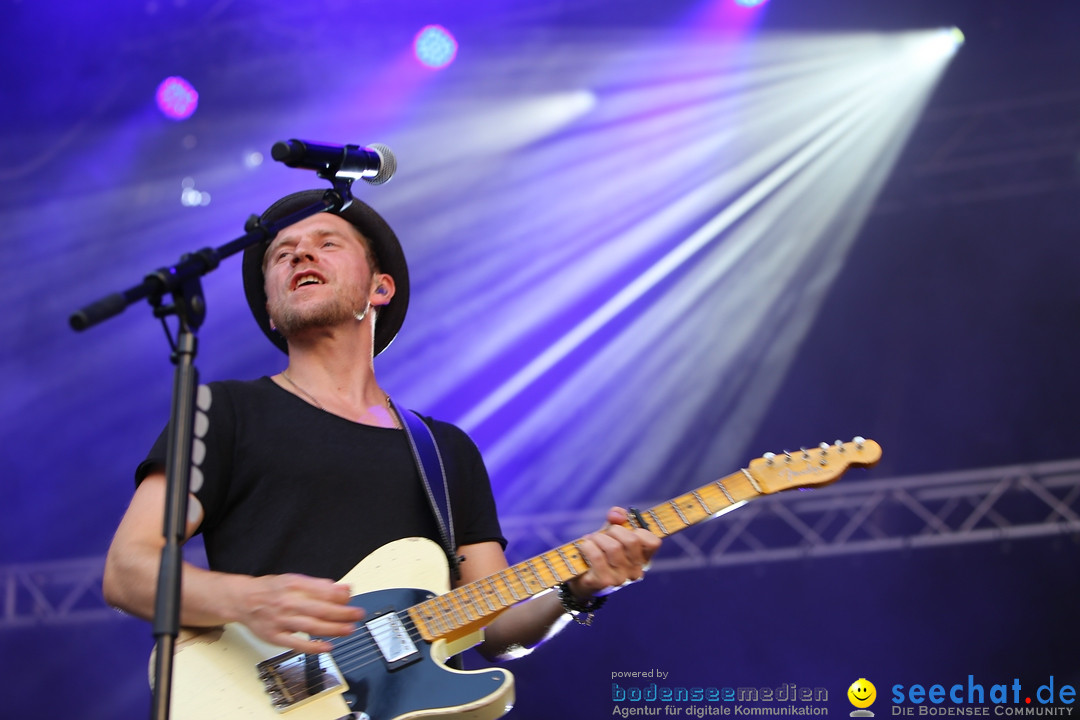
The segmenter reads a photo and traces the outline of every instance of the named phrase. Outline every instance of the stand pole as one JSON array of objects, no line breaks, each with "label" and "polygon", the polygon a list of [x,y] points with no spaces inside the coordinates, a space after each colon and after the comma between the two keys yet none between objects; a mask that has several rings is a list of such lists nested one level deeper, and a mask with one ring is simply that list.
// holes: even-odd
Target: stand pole
[{"label": "stand pole", "polygon": [[165,546],[162,551],[155,603],[153,633],[156,638],[152,717],[165,720],[169,717],[174,653],[179,627],[182,568],[182,546],[185,535],[195,410],[195,394],[198,382],[198,371],[194,364],[197,347],[197,339],[193,330],[182,321],[173,358],[175,366],[172,403],[174,412],[168,444],[167,490],[164,523]]}]

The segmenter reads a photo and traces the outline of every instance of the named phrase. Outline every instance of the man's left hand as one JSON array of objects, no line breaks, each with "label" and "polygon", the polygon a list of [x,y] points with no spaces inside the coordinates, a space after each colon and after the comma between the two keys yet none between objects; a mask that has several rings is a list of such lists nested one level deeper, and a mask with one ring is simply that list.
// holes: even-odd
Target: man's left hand
[{"label": "man's left hand", "polygon": [[627,583],[635,582],[643,578],[649,562],[661,544],[661,540],[648,530],[623,527],[629,517],[626,509],[615,507],[608,511],[607,524],[600,530],[585,536],[577,545],[589,565],[589,570],[567,582],[573,595],[582,600],[612,591]]}]

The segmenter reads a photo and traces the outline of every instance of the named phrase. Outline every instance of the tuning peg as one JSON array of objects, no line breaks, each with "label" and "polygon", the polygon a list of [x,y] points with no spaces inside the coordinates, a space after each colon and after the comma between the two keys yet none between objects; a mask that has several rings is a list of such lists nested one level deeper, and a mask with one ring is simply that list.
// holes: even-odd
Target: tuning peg
[{"label": "tuning peg", "polygon": [[763,457],[768,465],[772,465],[776,456],[775,453],[769,452],[765,452]]},{"label": "tuning peg", "polygon": [[853,439],[854,444],[856,445],[857,449],[862,449],[865,443],[865,438],[861,436],[855,436]]},{"label": "tuning peg", "polygon": [[792,459],[792,455],[791,455],[790,451],[786,450],[783,451],[785,456],[785,461],[786,463],[790,463]]},{"label": "tuning peg", "polygon": [[842,440],[837,439],[834,444],[838,452],[841,453],[845,452],[844,444]]},{"label": "tuning peg", "polygon": [[801,447],[800,450],[802,454],[802,459],[807,460],[805,459],[809,459],[809,453],[807,448],[805,447]]}]

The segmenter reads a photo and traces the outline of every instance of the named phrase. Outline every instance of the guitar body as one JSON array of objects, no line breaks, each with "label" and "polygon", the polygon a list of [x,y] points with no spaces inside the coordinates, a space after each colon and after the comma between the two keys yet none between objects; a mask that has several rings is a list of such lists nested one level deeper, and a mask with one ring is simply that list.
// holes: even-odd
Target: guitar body
[{"label": "guitar body", "polygon": [[354,635],[336,640],[332,656],[344,683],[284,709],[275,708],[258,666],[289,651],[261,641],[238,622],[196,634],[185,632],[178,640],[174,663],[171,715],[178,720],[241,719],[264,720],[336,720],[361,711],[373,720],[406,720],[416,718],[455,718],[483,720],[500,717],[510,709],[514,700],[512,675],[503,670],[458,671],[444,666],[445,659],[481,641],[482,631],[456,640],[451,646],[441,639],[431,644],[410,632],[416,651],[403,660],[389,661],[380,651],[364,623],[381,616],[391,617],[426,599],[450,591],[444,551],[436,544],[423,538],[409,538],[385,545],[360,563],[341,580],[351,586],[352,604],[365,609],[367,616]]}]

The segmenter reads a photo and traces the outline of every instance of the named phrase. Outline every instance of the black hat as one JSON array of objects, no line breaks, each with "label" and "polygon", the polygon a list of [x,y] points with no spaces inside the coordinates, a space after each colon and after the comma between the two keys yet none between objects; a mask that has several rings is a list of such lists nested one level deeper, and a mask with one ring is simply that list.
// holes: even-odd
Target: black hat
[{"label": "black hat", "polygon": [[[395,292],[390,302],[378,309],[374,335],[373,355],[377,355],[385,349],[395,337],[403,322],[409,302],[409,281],[407,264],[399,240],[385,220],[368,205],[354,198],[347,208],[335,214],[348,221],[368,240],[381,272],[389,275],[394,279]],[[289,347],[284,337],[270,328],[270,319],[266,308],[267,298],[264,285],[263,259],[270,241],[248,247],[244,252],[242,272],[246,298],[252,313],[261,329],[278,348],[287,353]],[[262,214],[260,220],[264,225],[288,216],[320,202],[325,194],[324,190],[310,190],[291,194],[277,201]]]}]

